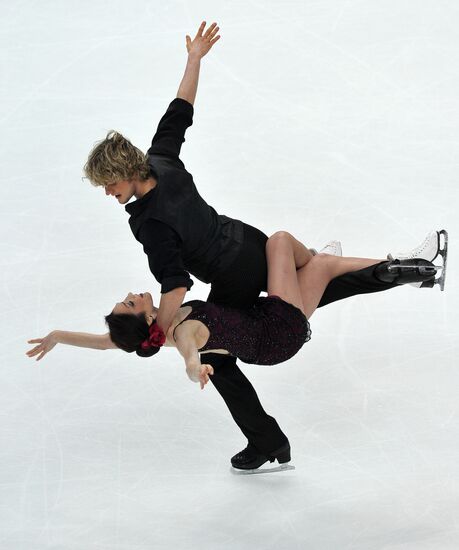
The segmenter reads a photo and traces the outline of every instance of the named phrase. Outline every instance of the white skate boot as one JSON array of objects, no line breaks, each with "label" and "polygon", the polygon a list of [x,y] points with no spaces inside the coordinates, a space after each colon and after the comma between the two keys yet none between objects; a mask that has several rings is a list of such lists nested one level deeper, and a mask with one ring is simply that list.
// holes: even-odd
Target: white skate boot
[{"label": "white skate boot", "polygon": [[[434,284],[439,284],[441,289],[444,290],[444,286],[447,260],[448,234],[444,229],[440,231],[431,231],[420,245],[409,252],[392,254],[387,255],[388,260],[408,260],[423,259],[432,262],[439,256],[441,256],[443,261],[441,266],[436,266],[437,272],[441,270],[441,276],[435,280]],[[421,282],[415,282],[410,285],[417,287],[428,286]],[[441,235],[443,235],[443,247],[441,247]]]},{"label": "white skate boot", "polygon": [[309,249],[313,255],[317,255],[319,253],[327,254],[335,256],[342,256],[342,248],[341,243],[340,241],[332,240],[325,244],[325,245],[318,253],[316,249],[312,248]]},{"label": "white skate boot", "polygon": [[440,247],[439,239],[440,241],[439,232],[435,231],[431,231],[420,245],[409,252],[399,252],[395,254],[388,254],[386,258],[390,260],[399,259],[399,260],[406,259],[411,259],[418,258],[425,259],[432,262],[438,255]]}]

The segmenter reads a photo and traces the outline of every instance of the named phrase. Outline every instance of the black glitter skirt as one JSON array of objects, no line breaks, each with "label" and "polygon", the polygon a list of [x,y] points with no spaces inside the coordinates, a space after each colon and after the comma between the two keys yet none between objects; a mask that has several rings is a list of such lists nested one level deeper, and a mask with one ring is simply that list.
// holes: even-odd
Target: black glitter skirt
[{"label": "black glitter skirt", "polygon": [[295,355],[307,341],[311,340],[311,331],[309,323],[306,317],[298,308],[276,296],[258,298],[254,306],[255,310],[255,315],[261,323],[261,329],[258,334],[256,355],[249,358],[238,356],[240,360],[247,363],[262,365],[274,365],[286,361]]}]

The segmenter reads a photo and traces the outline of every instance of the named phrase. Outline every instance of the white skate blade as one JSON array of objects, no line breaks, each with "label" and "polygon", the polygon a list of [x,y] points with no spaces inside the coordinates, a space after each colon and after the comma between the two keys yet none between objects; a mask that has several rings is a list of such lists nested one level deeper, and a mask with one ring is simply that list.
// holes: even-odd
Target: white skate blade
[{"label": "white skate blade", "polygon": [[295,470],[295,466],[290,464],[284,463],[286,464],[279,464],[278,466],[272,467],[252,469],[250,470],[237,469],[233,467],[230,468],[232,475],[248,475],[263,474],[267,474],[291,470]]},{"label": "white skate blade", "polygon": [[448,232],[444,229],[439,232],[439,242],[440,240],[440,235],[444,236],[443,237],[443,247],[439,247],[439,254],[443,260],[443,267],[441,275],[435,282],[440,285],[440,291],[444,291],[445,284],[445,280],[447,264],[448,242]]},{"label": "white skate blade", "polygon": [[[445,288],[445,281],[447,264],[448,244],[448,232],[443,229],[437,232],[438,236],[438,250],[436,260],[442,259],[442,266],[435,266],[437,270],[441,270],[441,276],[434,279],[434,286],[439,285],[442,292]],[[443,235],[443,244],[441,238]],[[424,285],[421,283],[421,287]]]}]

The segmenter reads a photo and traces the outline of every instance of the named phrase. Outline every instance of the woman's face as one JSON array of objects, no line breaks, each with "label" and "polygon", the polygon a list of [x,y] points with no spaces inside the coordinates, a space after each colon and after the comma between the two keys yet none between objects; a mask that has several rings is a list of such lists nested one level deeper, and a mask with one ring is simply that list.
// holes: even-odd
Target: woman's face
[{"label": "woman's face", "polygon": [[144,293],[136,294],[130,293],[120,302],[116,303],[115,307],[113,308],[112,313],[117,314],[131,314],[136,315],[140,314],[151,315],[153,312],[153,301],[150,293],[146,292]]}]

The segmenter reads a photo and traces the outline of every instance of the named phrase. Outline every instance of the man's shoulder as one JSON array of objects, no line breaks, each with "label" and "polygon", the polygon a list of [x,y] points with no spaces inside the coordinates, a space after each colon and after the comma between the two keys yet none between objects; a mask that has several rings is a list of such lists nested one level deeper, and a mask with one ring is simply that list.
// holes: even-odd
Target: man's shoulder
[{"label": "man's shoulder", "polygon": [[150,153],[148,150],[147,155],[149,165],[152,171],[157,173],[159,175],[170,170],[185,170],[183,162],[177,157],[170,156],[162,154]]}]

